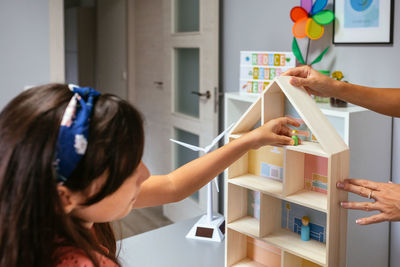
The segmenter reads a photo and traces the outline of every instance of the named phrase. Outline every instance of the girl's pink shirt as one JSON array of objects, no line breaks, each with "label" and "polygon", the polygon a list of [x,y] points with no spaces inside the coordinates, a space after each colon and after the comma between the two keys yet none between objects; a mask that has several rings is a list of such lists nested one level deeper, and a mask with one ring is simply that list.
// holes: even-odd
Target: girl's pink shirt
[{"label": "girl's pink shirt", "polygon": [[[88,258],[84,252],[79,249],[72,247],[61,247],[57,249],[57,255],[60,255],[55,264],[56,267],[94,267],[93,262]],[[95,254],[101,267],[119,267],[114,262],[103,255],[99,253],[95,252]],[[104,251],[108,251],[107,248],[103,247]]]}]

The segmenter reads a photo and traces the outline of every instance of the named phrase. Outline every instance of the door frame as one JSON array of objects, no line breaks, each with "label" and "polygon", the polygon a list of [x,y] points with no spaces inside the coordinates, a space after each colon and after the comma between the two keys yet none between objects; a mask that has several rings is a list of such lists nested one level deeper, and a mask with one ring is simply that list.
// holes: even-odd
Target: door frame
[{"label": "door frame", "polygon": [[50,82],[65,83],[65,48],[64,25],[64,0],[48,0],[49,12],[49,44],[50,66]]}]

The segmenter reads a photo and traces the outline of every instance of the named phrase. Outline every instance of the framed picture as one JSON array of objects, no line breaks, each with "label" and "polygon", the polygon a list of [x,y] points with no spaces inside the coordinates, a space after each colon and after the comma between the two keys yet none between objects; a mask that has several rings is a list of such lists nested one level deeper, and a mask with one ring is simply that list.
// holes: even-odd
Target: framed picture
[{"label": "framed picture", "polygon": [[334,9],[335,17],[333,35],[333,44],[354,44],[358,43],[365,44],[389,44],[393,42],[393,30],[394,0],[334,0]]}]

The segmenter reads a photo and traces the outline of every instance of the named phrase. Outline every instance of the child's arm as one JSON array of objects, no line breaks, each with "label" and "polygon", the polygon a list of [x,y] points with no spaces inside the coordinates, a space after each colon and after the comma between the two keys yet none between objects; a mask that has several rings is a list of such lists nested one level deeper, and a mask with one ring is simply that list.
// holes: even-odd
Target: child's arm
[{"label": "child's arm", "polygon": [[230,165],[251,149],[257,149],[262,146],[269,145],[292,145],[294,140],[290,138],[291,134],[288,124],[298,127],[299,125],[295,120],[286,117],[272,120],[260,127],[216,150],[188,163],[167,175],[150,176],[142,185],[141,191],[133,208],[140,208],[165,204],[179,201],[189,196],[204,186]]}]

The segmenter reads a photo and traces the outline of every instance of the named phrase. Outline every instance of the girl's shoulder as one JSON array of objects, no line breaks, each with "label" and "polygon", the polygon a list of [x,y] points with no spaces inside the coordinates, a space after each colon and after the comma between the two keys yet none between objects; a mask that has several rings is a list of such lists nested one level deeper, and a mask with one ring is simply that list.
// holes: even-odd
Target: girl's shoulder
[{"label": "girl's shoulder", "polygon": [[[57,258],[55,262],[55,267],[94,267],[94,265],[90,258],[81,250],[77,248],[71,247],[59,247],[56,252]],[[100,267],[117,267],[118,265],[108,258],[103,255],[99,253],[95,252],[95,254],[98,260]]]}]

